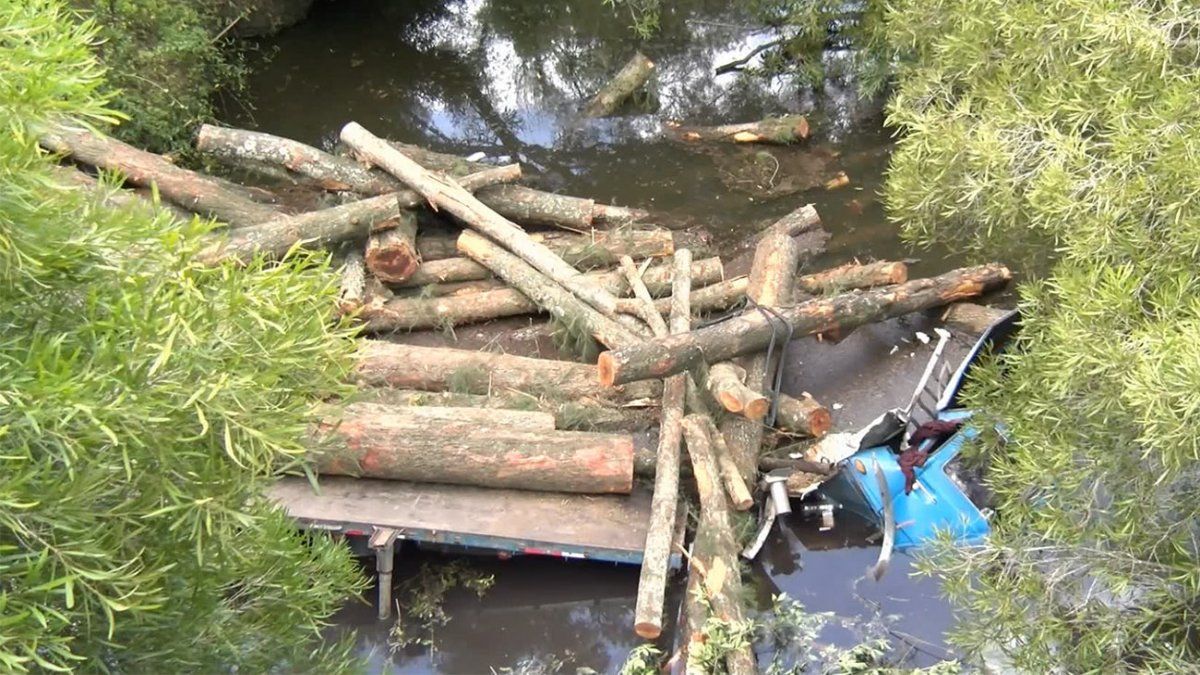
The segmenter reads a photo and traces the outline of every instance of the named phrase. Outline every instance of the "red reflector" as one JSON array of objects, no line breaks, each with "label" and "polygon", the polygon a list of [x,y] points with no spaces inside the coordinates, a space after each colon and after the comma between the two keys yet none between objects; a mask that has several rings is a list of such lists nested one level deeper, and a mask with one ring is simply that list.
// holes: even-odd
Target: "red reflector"
[{"label": "red reflector", "polygon": [[345,530],[344,533],[345,535],[354,536],[364,536],[366,533],[360,530]]}]

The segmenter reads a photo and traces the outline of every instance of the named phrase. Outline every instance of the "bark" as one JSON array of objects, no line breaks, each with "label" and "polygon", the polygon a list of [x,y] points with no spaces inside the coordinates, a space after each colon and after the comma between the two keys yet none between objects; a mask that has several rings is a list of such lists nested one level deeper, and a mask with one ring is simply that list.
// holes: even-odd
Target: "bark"
[{"label": "bark", "polygon": [[356,251],[351,251],[346,257],[341,272],[341,279],[338,300],[338,309],[340,313],[350,314],[361,309],[364,305],[366,293],[365,268],[362,254]]},{"label": "bark", "polygon": [[[737,623],[743,622],[742,589],[738,559],[740,548],[733,533],[729,506],[721,487],[720,475],[708,429],[702,416],[689,415],[684,421],[683,427],[700,501],[700,509],[689,573],[699,575],[697,587],[708,601],[712,615],[724,622]],[[757,672],[752,649],[747,646],[729,653],[726,658],[726,668],[730,675],[750,675]],[[693,672],[694,656],[704,635],[689,635],[688,656],[688,672]],[[705,615],[701,600],[693,595],[687,599],[689,614]]]},{"label": "bark", "polygon": [[[648,222],[653,216],[648,210],[595,203],[593,209],[593,227],[600,228],[611,228]],[[669,229],[686,229],[676,226],[673,222],[663,225]]]},{"label": "bark", "polygon": [[723,437],[711,416],[702,414],[701,418],[709,436],[712,440],[714,455],[729,503],[735,510],[742,511],[750,509],[754,503],[753,496],[736,463]]},{"label": "bark", "polygon": [[[565,325],[582,329],[606,346],[632,345],[641,341],[641,337],[587,304],[545,276],[521,258],[505,250],[481,235],[465,230],[458,242],[460,251],[490,269],[497,275]],[[603,291],[597,283],[590,281],[588,286]]]},{"label": "bark", "polygon": [[653,296],[643,280],[641,273],[630,256],[623,256],[620,261],[621,271],[625,278],[638,302],[639,314],[651,329],[652,334],[658,337],[667,335],[670,331],[661,314],[655,309]]},{"label": "bark", "polygon": [[706,127],[702,126],[682,126],[677,124],[668,126],[669,134],[679,140],[687,142],[729,142],[734,143],[791,144],[807,139],[810,134],[809,124],[805,116],[794,115],[775,118],[770,118],[755,122]]},{"label": "bark", "polygon": [[749,388],[744,382],[746,378],[746,370],[730,362],[713,364],[709,370],[707,386],[712,397],[719,402],[726,411],[734,413],[753,421],[763,420],[770,407],[770,400],[761,393]]},{"label": "bark", "polygon": [[531,358],[486,352],[395,344],[376,340],[362,340],[353,378],[360,385],[431,391],[450,391],[485,394],[495,391],[516,391],[563,400],[589,398],[601,401],[625,401],[660,396],[662,387],[657,383],[643,383],[610,390],[598,385],[596,366],[574,362]]},{"label": "bark", "polygon": [[[570,264],[585,267],[600,267],[616,265],[622,255],[637,259],[667,257],[673,254],[675,247],[673,233],[668,230],[654,229],[623,229],[610,231],[592,231],[584,233],[553,232],[531,233],[530,237],[548,247]],[[456,243],[457,235],[418,236],[417,247],[423,261],[431,261],[451,258],[457,255]]]},{"label": "bark", "polygon": [[617,299],[589,282],[576,270],[542,244],[534,240],[523,230],[482,204],[469,192],[452,180],[431,173],[360,126],[352,122],[344,127],[341,134],[342,140],[377,165],[399,178],[426,198],[434,208],[444,209],[467,224],[503,245],[516,256],[607,316],[616,314]]},{"label": "bark", "polygon": [[[360,403],[347,406],[339,415],[328,416],[313,431],[316,469],[323,474],[559,492],[628,494],[632,487],[633,465],[633,441],[626,435],[528,429],[535,426],[529,422],[489,423],[486,418],[498,411],[479,411],[479,415],[465,415],[463,409],[452,409],[445,419],[432,420],[413,412],[425,409]],[[553,424],[552,415],[508,411],[506,417],[535,415]]]},{"label": "bark", "polygon": [[777,428],[790,433],[807,435],[816,438],[820,438],[827,434],[832,425],[831,415],[828,409],[810,396],[803,396],[798,399],[781,393],[778,397],[775,424]]},{"label": "bark", "polygon": [[809,204],[798,208],[776,221],[756,237],[755,242],[766,236],[773,234],[782,234],[793,237],[810,232],[818,230],[821,225],[820,217],[813,205]]},{"label": "bark", "polygon": [[[377,224],[399,217],[403,210],[419,206],[424,202],[416,192],[407,189],[323,210],[283,217],[256,225],[213,235],[211,244],[198,254],[200,259],[210,265],[226,260],[248,262],[260,254],[275,258],[283,257],[292,247],[319,248],[347,240],[367,238]],[[475,189],[501,182],[516,180],[521,176],[518,164],[509,166],[491,168],[462,179],[462,185],[467,189]]]},{"label": "bark", "polygon": [[110,189],[102,186],[96,178],[76,168],[52,164],[51,169],[54,176],[62,185],[77,188],[94,196],[100,204],[110,208],[144,208],[153,213],[165,211],[177,219],[186,222],[190,221],[195,214],[171,203],[155,200],[152,194],[146,194],[146,190]]},{"label": "bark", "polygon": [[[828,298],[821,298],[778,309],[793,330],[793,338],[833,331],[845,334],[862,325],[975,297],[1004,286],[1011,278],[1011,272],[999,263],[956,270],[933,278],[916,280],[878,290],[849,292]],[[771,338],[771,327],[759,312],[748,312],[742,316],[682,335],[654,339],[635,345],[601,354],[598,370],[602,384],[609,385],[662,377],[685,370],[695,360],[715,362],[764,349]]]},{"label": "bark", "polygon": [[[359,316],[368,331],[381,332],[437,328],[484,322],[499,318],[543,313],[543,308],[524,293],[498,282],[464,282],[493,284],[485,288],[468,289],[461,292],[453,284],[424,286],[421,297],[398,298],[369,306]],[[643,281],[650,287],[650,292],[660,294],[671,287],[670,266],[658,265],[648,269]],[[599,273],[589,273],[602,287],[617,295],[626,294],[629,285],[618,271]],[[693,262],[692,270],[702,282],[716,280],[720,274],[719,258]],[[424,289],[431,289],[427,294]]]},{"label": "bark", "polygon": [[77,162],[120,173],[129,184],[144,187],[155,186],[162,197],[190,211],[212,217],[235,227],[257,224],[281,216],[282,212],[278,208],[257,202],[247,196],[247,189],[222,180],[175,166],[161,156],[141,150],[117,140],[97,135],[87,131],[61,128],[41,135],[40,144],[48,150],[68,156]]},{"label": "bark", "polygon": [[400,283],[411,277],[421,262],[416,247],[416,240],[418,225],[415,213],[406,209],[385,229],[372,233],[368,239],[365,252],[366,266],[376,278],[386,283]]},{"label": "bark", "polygon": [[[635,610],[635,633],[645,639],[657,639],[662,632],[665,596],[671,544],[674,540],[675,518],[678,506],[680,450],[686,391],[687,375],[678,374],[664,380],[655,480]],[[688,274],[691,262],[690,250],[682,249],[675,253],[672,297],[673,303],[669,328],[672,333],[684,333],[690,329],[690,314],[689,301],[690,281]],[[644,302],[649,300],[649,293],[637,283],[638,276],[633,269],[634,293],[642,296]],[[656,324],[662,330],[660,318]]]},{"label": "bark", "polygon": [[373,387],[360,390],[354,399],[367,402],[411,406],[430,406],[492,410],[536,410],[553,415],[554,427],[561,430],[604,432],[643,432],[659,423],[657,409],[650,407],[629,407],[589,398],[563,399],[557,397],[537,396],[518,391],[498,388],[490,394],[467,394]]},{"label": "bark", "polygon": [[908,270],[905,262],[890,262],[885,261],[866,264],[850,263],[820,272],[801,276],[797,283],[797,288],[811,294],[828,294],[837,293],[850,288],[865,288],[904,283],[908,280]]},{"label": "bark", "polygon": [[605,117],[613,114],[621,105],[626,100],[645,85],[653,73],[656,64],[638,51],[587,104],[581,113],[586,117]]},{"label": "bark", "polygon": [[963,302],[954,304],[947,308],[942,317],[943,322],[951,328],[970,335],[976,336],[981,334],[996,321],[1007,314],[1009,310],[985,306],[972,303]]},{"label": "bark", "polygon": [[515,185],[494,187],[481,191],[477,196],[482,203],[506,218],[524,225],[531,225],[561,227],[585,232],[593,228],[595,204],[593,200],[557,194]]}]

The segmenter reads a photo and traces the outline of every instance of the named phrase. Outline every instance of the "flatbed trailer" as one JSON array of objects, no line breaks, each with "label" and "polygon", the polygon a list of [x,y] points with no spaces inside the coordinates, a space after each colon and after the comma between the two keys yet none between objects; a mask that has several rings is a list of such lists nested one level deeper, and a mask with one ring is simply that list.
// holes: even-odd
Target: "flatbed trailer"
[{"label": "flatbed trailer", "polygon": [[[379,581],[379,616],[386,619],[391,609],[391,583],[396,541],[411,541],[421,546],[509,556],[536,555],[634,565],[640,565],[650,512],[651,492],[638,485],[630,495],[588,495],[552,493],[329,476],[321,478],[317,491],[303,477],[283,477],[268,493],[302,528],[327,532],[366,542],[368,549],[374,553]],[[677,524],[672,566],[680,564],[685,517],[681,509]]]}]

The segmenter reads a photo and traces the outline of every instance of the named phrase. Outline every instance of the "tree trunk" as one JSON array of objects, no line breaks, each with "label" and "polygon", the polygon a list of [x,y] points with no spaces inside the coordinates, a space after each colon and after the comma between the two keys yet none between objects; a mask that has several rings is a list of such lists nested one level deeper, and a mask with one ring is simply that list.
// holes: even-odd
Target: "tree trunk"
[{"label": "tree trunk", "polygon": [[[671,256],[676,248],[672,231],[659,229],[621,229],[608,231],[591,231],[583,233],[557,232],[545,232],[529,233],[531,237],[559,255],[570,264],[582,267],[606,267],[616,265],[621,256],[629,256],[636,260]],[[457,255],[457,235],[431,235],[418,237],[417,247],[423,261],[431,261],[451,258]]]},{"label": "tree trunk", "polygon": [[829,294],[838,293],[850,288],[865,288],[904,283],[908,280],[907,265],[903,262],[890,262],[884,261],[866,264],[849,263],[817,273],[805,275],[798,280],[797,287],[802,291],[813,294]]},{"label": "tree trunk", "polygon": [[776,118],[770,118],[754,122],[707,127],[701,126],[683,126],[675,124],[668,127],[669,134],[676,139],[687,142],[716,142],[778,144],[784,145],[798,142],[807,139],[810,134],[809,124],[805,116],[793,115]]},{"label": "tree trunk", "polygon": [[77,168],[52,164],[51,169],[54,176],[61,184],[79,189],[92,195],[103,205],[113,208],[143,208],[152,213],[165,211],[177,219],[188,223],[196,214],[169,202],[155,200],[152,193],[148,194],[146,189],[131,190],[123,189],[110,189],[103,187],[97,179]]},{"label": "tree trunk", "polygon": [[778,398],[775,422],[776,427],[789,433],[802,434],[816,438],[820,438],[827,434],[832,425],[830,411],[810,396],[803,396],[798,399],[781,393]]},{"label": "tree trunk", "polygon": [[[1011,272],[1000,263],[959,269],[933,278],[916,280],[892,287],[869,291],[850,292],[827,298],[813,299],[793,306],[776,308],[792,328],[793,338],[832,331],[847,333],[859,326],[977,296],[1003,286],[1011,279]],[[758,312],[748,312],[739,317],[682,335],[656,339],[601,354],[598,368],[601,383],[607,385],[664,377],[687,369],[691,361],[702,360],[716,362],[765,348],[772,338],[770,323]]]},{"label": "tree trunk", "polygon": [[436,208],[443,208],[467,224],[503,245],[519,258],[564,287],[575,296],[610,317],[616,315],[617,299],[583,278],[580,273],[543,245],[531,238],[524,230],[500,216],[477,200],[473,195],[453,181],[429,172],[352,121],[344,127],[341,134],[342,140],[376,164],[399,178],[425,197]]},{"label": "tree trunk", "polygon": [[484,394],[494,391],[515,391],[560,400],[590,398],[602,401],[615,401],[656,398],[662,393],[658,382],[639,384],[614,390],[599,385],[596,366],[574,362],[522,357],[488,352],[394,344],[375,340],[362,340],[354,373],[355,380],[361,385],[432,391],[449,391]]},{"label": "tree trunk", "polygon": [[942,321],[951,328],[972,336],[979,336],[990,326],[1010,311],[966,302],[951,304],[942,315]]},{"label": "tree trunk", "polygon": [[366,293],[365,270],[363,255],[357,251],[351,251],[343,263],[338,301],[338,311],[343,314],[350,314],[361,309],[364,304]]},{"label": "tree trunk", "polygon": [[418,226],[416,216],[411,210],[404,210],[385,230],[382,226],[379,231],[373,232],[368,239],[365,252],[366,266],[376,278],[386,283],[400,283],[409,278],[416,270],[421,262],[416,249],[416,239]]},{"label": "tree trunk", "polygon": [[599,92],[587,103],[582,112],[585,117],[605,117],[613,114],[623,102],[644,86],[653,73],[656,64],[638,51]]},{"label": "tree trunk", "polygon": [[141,150],[117,140],[81,130],[60,129],[42,135],[39,143],[48,150],[69,156],[76,161],[102,169],[119,172],[129,184],[145,187],[156,186],[162,197],[191,211],[215,218],[234,227],[253,225],[282,216],[282,212],[275,207],[256,202],[247,196],[247,189],[222,180],[175,166],[161,156]]},{"label": "tree trunk", "polygon": [[[635,610],[635,633],[645,639],[656,639],[662,632],[666,584],[671,543],[674,539],[675,519],[678,505],[680,449],[686,392],[687,375],[679,374],[666,379],[664,383],[655,480]],[[690,281],[688,274],[691,262],[690,250],[682,249],[675,253],[672,298],[673,304],[669,328],[672,333],[684,333],[690,329]],[[650,298],[644,287],[638,288],[636,269],[630,281],[635,284],[635,294],[641,295],[644,302]],[[660,317],[655,324],[662,330]]]},{"label": "tree trunk", "polygon": [[[619,345],[632,345],[642,340],[639,336],[562,288],[519,257],[510,253],[481,235],[465,230],[458,241],[460,251],[487,267],[546,311],[566,325],[580,328],[596,338],[599,342],[612,348]],[[611,296],[592,280],[586,285]],[[576,280],[583,275],[576,274]]]},{"label": "tree trunk", "polygon": [[713,398],[719,402],[726,411],[740,415],[748,420],[759,421],[765,417],[770,407],[770,400],[759,392],[753,390],[745,384],[746,370],[730,362],[713,364],[709,370],[707,386]]},{"label": "tree trunk", "polygon": [[482,203],[507,219],[526,225],[561,227],[583,232],[592,230],[595,206],[594,200],[552,193],[521,186],[498,186],[481,191],[477,196]]},{"label": "tree trunk", "polygon": [[431,406],[488,410],[536,410],[553,415],[555,428],[563,430],[637,433],[658,425],[658,410],[652,407],[628,407],[587,398],[564,400],[543,395],[539,396],[497,387],[491,394],[463,394],[448,392],[434,392],[376,387],[359,389],[353,400],[374,403],[409,406]]},{"label": "tree trunk", "polygon": [[[252,226],[212,235],[212,242],[197,257],[210,265],[228,259],[247,262],[260,254],[276,258],[282,257],[294,246],[301,245],[306,248],[319,248],[343,241],[357,238],[366,239],[377,224],[400,216],[402,210],[420,206],[424,200],[415,192],[408,190],[383,195],[327,209],[280,218]],[[489,169],[462,179],[462,185],[470,190],[501,182],[516,180],[521,176],[519,164]]]},{"label": "tree trunk", "polygon": [[[714,616],[723,622],[738,623],[744,621],[739,560],[740,548],[733,534],[729,507],[721,486],[719,469],[714,454],[712,441],[703,416],[690,415],[684,420],[683,427],[700,501],[700,510],[688,576],[695,574],[701,575],[698,587],[708,601]],[[726,668],[730,675],[751,675],[757,672],[752,649],[747,646],[730,652],[726,658]],[[697,636],[692,635],[689,641],[689,673],[698,645]],[[689,612],[702,612],[703,603],[701,599],[689,597]]]},{"label": "tree trunk", "polygon": [[[487,414],[495,415],[498,411],[482,411],[471,420],[462,409],[450,409],[451,417],[433,421],[414,412],[424,409],[359,403],[349,405],[340,415],[327,417],[313,432],[316,469],[323,474],[559,492],[628,494],[633,486],[633,442],[631,436],[567,431],[529,430],[529,422],[521,422],[525,430],[486,422]],[[523,413],[542,417],[542,413]]]}]

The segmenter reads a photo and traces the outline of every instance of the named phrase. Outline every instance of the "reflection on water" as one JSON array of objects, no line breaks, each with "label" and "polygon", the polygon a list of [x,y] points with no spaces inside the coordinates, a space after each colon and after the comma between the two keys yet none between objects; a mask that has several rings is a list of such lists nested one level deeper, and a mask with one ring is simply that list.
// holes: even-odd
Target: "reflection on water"
[{"label": "reflection on water", "polygon": [[[877,105],[832,82],[818,95],[787,78],[714,77],[713,69],[772,39],[776,34],[754,26],[741,4],[712,0],[665,2],[661,34],[642,43],[601,0],[345,0],[317,3],[309,20],[262,44],[274,56],[251,76],[251,110],[228,110],[228,121],[331,148],[338,131],[350,119],[378,134],[451,152],[517,158],[532,175],[530,183],[602,201],[658,210],[705,225],[713,234],[724,259],[744,251],[737,245],[745,236],[804,203],[814,202],[832,236],[820,266],[852,259],[910,258],[876,196],[891,147]],[[579,562],[522,559],[481,561],[497,585],[482,600],[468,592],[451,592],[446,607],[453,620],[439,631],[434,651],[410,649],[391,655],[386,643],[390,622],[377,622],[369,605],[347,606],[333,632],[354,628],[373,671],[480,673],[530,660],[613,673],[637,641],[631,630],[637,571]],[[908,559],[898,555],[882,583],[856,582],[878,551],[867,544],[870,526],[841,517],[832,532],[820,533],[815,524],[793,518],[769,540],[754,569],[761,600],[781,590],[816,610],[867,623],[877,613],[909,616],[903,630],[936,644],[951,619],[932,582],[907,577]],[[661,120],[734,123],[788,112],[810,114],[816,137],[797,148],[689,148],[661,137]],[[577,107],[639,48],[658,63],[652,97],[608,120],[578,120]],[[883,353],[911,330],[906,323],[882,332],[865,329],[838,346],[804,344],[788,352],[795,393],[812,387],[797,356],[868,369],[850,350],[875,334]],[[868,420],[885,406],[900,402],[911,385],[883,395],[870,388]],[[914,275],[932,274],[955,265],[940,253],[923,255]],[[399,579],[432,554],[409,554],[397,569]],[[822,638],[851,645],[855,630],[832,628]],[[827,192],[822,183],[843,170],[851,186]]]}]

